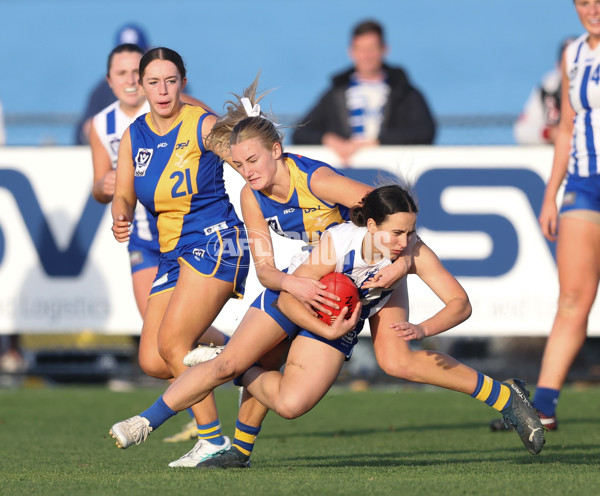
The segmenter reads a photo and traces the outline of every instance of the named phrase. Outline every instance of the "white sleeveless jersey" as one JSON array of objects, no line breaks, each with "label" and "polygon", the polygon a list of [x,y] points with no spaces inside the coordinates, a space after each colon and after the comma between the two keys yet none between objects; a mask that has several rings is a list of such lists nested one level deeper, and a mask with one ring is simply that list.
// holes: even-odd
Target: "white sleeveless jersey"
[{"label": "white sleeveless jersey", "polygon": [[571,149],[568,166],[568,174],[585,177],[599,174],[598,155],[600,148],[600,44],[593,51],[587,43],[588,34],[587,32],[569,45],[566,51],[566,72],[569,79],[569,100],[576,113]]},{"label": "white sleeveless jersey", "polygon": [[112,162],[113,168],[116,168],[120,141],[124,133],[131,123],[138,117],[151,111],[147,100],[134,117],[128,116],[121,110],[118,99],[94,116],[93,121],[93,125],[98,135]]},{"label": "white sleeveless jersey", "polygon": [[[138,111],[135,116],[131,117],[127,116],[121,109],[118,100],[105,108],[93,117],[93,125],[99,137],[111,160],[114,169],[117,165],[119,145],[124,133],[131,123],[140,116],[149,112],[150,108],[147,100]],[[134,235],[145,241],[155,241],[150,223],[155,222],[149,215],[144,207],[138,202],[134,215]]]},{"label": "white sleeveless jersey", "polygon": [[[351,222],[346,222],[329,228],[325,232],[331,236],[336,255],[336,264],[335,271],[348,275],[359,289],[359,293],[362,306],[361,319],[364,320],[376,314],[387,303],[391,294],[400,281],[390,288],[385,289],[381,288],[361,289],[362,284],[373,277],[379,271],[393,262],[385,257],[373,264],[366,263],[362,256],[362,245],[367,232],[367,227],[359,227]],[[306,251],[293,258],[288,272],[292,273],[309,255]]]}]

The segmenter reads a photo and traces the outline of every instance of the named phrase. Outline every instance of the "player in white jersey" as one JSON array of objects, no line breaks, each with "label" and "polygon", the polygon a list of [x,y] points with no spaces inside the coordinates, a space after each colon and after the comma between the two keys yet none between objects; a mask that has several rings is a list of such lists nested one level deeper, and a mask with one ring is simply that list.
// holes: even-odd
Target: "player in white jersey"
[{"label": "player in white jersey", "polygon": [[[115,188],[116,166],[120,141],[123,134],[130,124],[139,116],[149,112],[149,106],[138,84],[138,66],[144,51],[135,44],[123,44],[114,48],[108,57],[107,70],[107,80],[117,100],[94,116],[90,133],[90,142],[94,171],[94,181],[92,192],[95,199],[102,203],[111,203]],[[157,237],[156,222],[140,205],[137,209],[130,242],[128,246],[130,257],[134,292],[140,315],[144,315],[148,295],[155,276],[160,252]]]},{"label": "player in white jersey", "polygon": [[[544,236],[551,241],[557,240],[556,257],[560,288],[557,313],[545,349],[533,405],[539,412],[545,427],[550,430],[557,428],[556,408],[560,391],[568,375],[569,370],[586,338],[588,317],[596,296],[600,277],[600,166],[599,162],[600,142],[600,0],[573,0],[581,23],[587,32],[572,43],[565,52],[561,104],[561,117],[550,178],[547,185],[539,220]],[[557,208],[556,197],[566,177],[566,183],[560,213]]]},{"label": "player in white jersey", "polygon": [[[379,366],[389,375],[415,382],[431,384],[468,394],[501,412],[504,418],[516,428],[523,443],[532,454],[540,453],[544,443],[544,433],[538,416],[527,400],[527,393],[522,382],[516,379],[507,383],[501,383],[488,377],[444,354],[429,350],[412,350],[408,342],[441,333],[459,324],[470,316],[471,308],[468,297],[459,283],[443,266],[431,249],[418,239],[412,251],[413,262],[408,272],[418,275],[444,303],[442,310],[419,324],[408,323],[407,307],[404,278],[390,289],[365,288],[364,284],[378,271],[404,255],[416,233],[417,207],[409,192],[397,185],[379,187],[367,194],[359,207],[353,208],[351,217],[353,225],[345,224],[328,229],[306,259],[294,272],[295,276],[319,280],[323,276],[334,271],[343,272],[360,285],[361,303],[346,321],[347,307],[343,308],[338,318],[330,326],[320,320],[299,300],[287,292],[281,292],[278,303],[284,313],[303,329],[292,342],[284,372],[266,370],[257,365],[250,367],[241,377],[242,383],[257,400],[285,418],[295,418],[310,410],[330,388],[351,352],[364,322],[368,317],[376,356]],[[194,365],[180,376],[154,405],[140,414],[142,421],[127,420],[115,425],[119,427],[129,422],[148,427],[136,432],[131,444],[143,442],[149,433],[178,411],[204,398],[205,394],[198,386],[198,379],[211,371],[211,361]],[[197,467],[208,467],[209,459]]]}]

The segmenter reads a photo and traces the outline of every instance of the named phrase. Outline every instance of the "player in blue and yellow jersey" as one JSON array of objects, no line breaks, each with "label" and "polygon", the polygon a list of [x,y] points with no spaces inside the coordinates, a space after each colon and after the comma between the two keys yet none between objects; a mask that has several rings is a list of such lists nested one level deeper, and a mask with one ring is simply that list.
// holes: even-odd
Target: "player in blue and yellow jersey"
[{"label": "player in blue and yellow jersey", "polygon": [[[200,391],[205,395],[221,384],[242,373],[257,360],[279,366],[281,354],[300,329],[279,311],[276,302],[281,291],[286,291],[308,305],[329,312],[323,304],[326,298],[338,300],[318,280],[295,276],[275,267],[270,229],[283,236],[305,240],[308,246],[315,243],[327,228],[347,220],[349,211],[372,187],[353,181],[325,163],[283,152],[282,136],[273,122],[261,113],[256,96],[257,79],[244,93],[244,97],[229,103],[227,113],[214,125],[208,140],[211,147],[226,156],[231,151],[230,161],[247,182],[241,193],[241,206],[248,234],[248,241],[259,280],[266,289],[253,303],[228,344],[217,357],[209,362],[215,369],[199,377],[193,392]],[[227,458],[210,457],[226,465],[246,466],[262,421],[268,410],[245,392],[233,442],[235,449],[227,450]],[[408,256],[381,270],[370,284],[374,286],[389,286],[402,278],[407,270]],[[113,429],[131,432],[131,444],[138,441],[141,431],[135,429],[141,422],[138,417],[115,424]],[[154,428],[167,412],[162,398],[142,417],[151,419],[148,425]]]},{"label": "player in blue and yellow jersey", "polygon": [[[139,46],[132,44],[121,44],[112,49],[108,57],[106,79],[117,100],[93,117],[89,135],[94,177],[92,192],[93,197],[101,203],[111,203],[114,194],[119,145],[124,132],[136,118],[149,112],[150,107],[138,82],[139,76],[139,64],[144,52]],[[131,233],[127,247],[129,253],[134,295],[139,312],[143,319],[149,294],[156,274],[160,252],[156,220],[139,201],[135,210]],[[192,420],[178,433],[165,440],[188,440],[197,437],[196,423]],[[227,337],[211,326],[203,336],[204,342],[222,344],[226,342]],[[184,93],[182,100],[186,103],[205,107],[204,103]],[[134,336],[136,349],[139,343],[139,337]]]},{"label": "player in blue and yellow jersey", "polygon": [[[244,226],[237,216],[225,190],[221,158],[205,145],[205,139],[216,120],[216,116],[203,108],[186,105],[180,99],[187,80],[185,67],[180,56],[170,49],[159,47],[149,51],[140,59],[138,80],[150,106],[150,112],[136,119],[124,133],[119,150],[115,193],[112,205],[114,235],[119,242],[129,241],[136,202],[140,202],[156,220],[161,255],[156,276],[152,285],[142,328],[139,357],[142,369],[151,376],[164,379],[176,378],[185,368],[181,360],[213,321],[230,297],[242,297],[249,263]],[[193,407],[200,439],[189,453],[171,466],[189,466],[228,448],[231,443],[222,435],[213,397]],[[120,447],[126,447],[128,440],[115,428],[112,433]]]},{"label": "player in blue and yellow jersey", "polygon": [[[285,418],[294,418],[310,410],[331,387],[345,360],[349,359],[364,321],[368,318],[377,362],[387,374],[407,380],[435,385],[468,394],[501,412],[504,418],[516,428],[523,443],[532,454],[538,454],[543,448],[544,434],[540,419],[528,400],[524,384],[518,380],[500,383],[442,353],[428,350],[411,350],[409,342],[438,334],[458,325],[471,315],[471,307],[467,294],[458,282],[443,266],[436,255],[416,235],[417,207],[408,190],[396,185],[379,187],[367,194],[361,204],[352,210],[352,222],[337,225],[326,231],[315,248],[304,256],[304,262],[291,264],[288,276],[312,281],[334,271],[346,274],[360,289],[361,300],[348,320],[344,319],[348,310],[345,306],[336,320],[330,326],[317,318],[312,310],[290,292],[281,291],[277,306],[301,328],[292,342],[284,372],[266,370],[255,364],[238,379],[256,399]],[[174,412],[204,397],[200,384],[221,373],[238,371],[230,360],[241,358],[234,355],[236,347],[246,344],[248,355],[263,343],[249,341],[253,337],[269,337],[258,325],[269,326],[268,320],[251,308],[229,343],[215,359],[194,366],[171,385],[160,400],[140,415],[149,417],[156,428],[172,414],[163,412],[161,402]],[[407,322],[405,278],[386,288],[367,287],[366,283],[377,273],[408,254],[412,257],[410,272],[419,276],[443,302],[443,307],[431,317],[418,324]],[[248,456],[243,453],[244,443],[253,440],[247,433],[225,453],[202,462],[198,467],[248,467]],[[136,436],[136,442],[145,440],[150,431],[146,430]],[[232,153],[235,164],[237,152],[232,144]],[[115,425],[137,422],[130,419]]]}]

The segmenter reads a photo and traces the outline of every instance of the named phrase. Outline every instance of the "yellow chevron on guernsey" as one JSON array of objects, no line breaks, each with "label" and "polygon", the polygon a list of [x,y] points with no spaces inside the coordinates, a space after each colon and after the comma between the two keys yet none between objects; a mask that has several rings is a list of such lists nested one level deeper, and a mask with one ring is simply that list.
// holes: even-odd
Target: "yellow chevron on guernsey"
[{"label": "yellow chevron on guernsey", "polygon": [[135,177],[135,190],[139,199],[157,219],[160,249],[163,253],[173,251],[176,247],[194,244],[215,230],[209,227],[230,228],[241,224],[226,194],[223,178],[223,164],[219,157],[204,147],[201,128],[205,117],[211,114],[202,108],[186,105],[165,135],[160,135],[152,122],[149,113],[139,118],[131,126],[132,151],[135,167],[138,151],[146,151],[145,156],[150,158],[143,164],[146,168],[144,173]]}]

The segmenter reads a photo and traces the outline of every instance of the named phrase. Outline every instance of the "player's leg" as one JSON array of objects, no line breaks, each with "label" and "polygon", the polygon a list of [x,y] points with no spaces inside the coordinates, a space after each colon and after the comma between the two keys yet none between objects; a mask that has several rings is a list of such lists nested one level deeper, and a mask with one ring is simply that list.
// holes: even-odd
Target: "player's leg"
[{"label": "player's leg", "polygon": [[345,360],[345,355],[337,349],[326,343],[303,335],[298,335],[291,345],[283,374],[278,371],[267,371],[259,367],[253,367],[246,372],[242,379],[243,384],[256,399],[282,417],[291,419],[298,417],[312,409],[330,388],[337,377]]},{"label": "player's leg", "polygon": [[[175,379],[186,369],[182,359],[213,321],[221,310],[233,292],[233,283],[212,277],[204,277],[182,262],[178,279],[162,321],[158,336],[158,350]],[[229,440],[223,437],[214,399],[211,393],[207,398],[192,407],[197,424],[199,441],[192,450],[178,460],[171,463],[170,466],[192,467],[201,461],[229,447]]]},{"label": "player's leg", "polygon": [[[250,458],[254,448],[257,436],[260,432],[263,421],[269,410],[251,395],[246,388],[240,387],[240,405],[232,446],[229,450],[199,464],[197,468],[247,468],[251,466]],[[279,370],[284,363],[287,356],[291,341],[288,338],[260,358],[260,366],[267,370]]]},{"label": "player's leg", "polygon": [[142,328],[138,353],[140,366],[143,371],[150,376],[162,379],[168,379],[172,378],[172,374],[159,352],[158,345],[158,335],[161,323],[172,294],[172,289],[158,294],[152,295],[148,300],[146,307],[146,313]]},{"label": "player's leg", "polygon": [[542,420],[549,429],[557,428],[555,412],[560,391],[567,377],[570,367],[585,341],[588,323],[588,317],[595,299],[600,278],[600,214],[596,213],[598,219],[597,223],[575,217],[561,215],[557,247],[557,262],[559,277],[560,292],[557,311],[550,336],[547,341],[542,360],[541,369],[533,404],[541,412]]},{"label": "player's leg", "polygon": [[124,448],[145,441],[149,433],[156,429],[177,412],[185,409],[204,399],[216,387],[236,377],[244,372],[267,352],[287,337],[286,333],[260,310],[256,308],[250,308],[234,334],[222,353],[212,360],[198,364],[184,371],[158,400],[141,414],[113,425],[111,433],[117,440],[117,446]]},{"label": "player's leg", "polygon": [[449,355],[434,351],[424,350],[412,350],[406,341],[396,336],[395,331],[389,326],[393,323],[407,320],[405,289],[401,287],[395,291],[383,309],[370,319],[370,325],[376,359],[383,371],[389,375],[414,382],[429,384],[468,394],[501,412],[506,420],[515,425],[524,444],[533,455],[541,451],[544,441],[543,430],[537,414],[527,400],[527,393],[522,382],[517,380],[512,383],[502,383],[486,376],[454,359]]},{"label": "player's leg", "polygon": [[[158,253],[149,252],[148,250],[137,250],[134,254],[130,252],[130,257],[132,261],[132,279],[134,295],[140,315],[144,318],[147,304],[153,281],[155,280],[158,266]],[[172,442],[187,441],[197,438],[197,428],[192,409],[187,409],[191,420],[185,423],[181,431],[163,440],[167,442]],[[207,332],[208,338],[213,340],[220,344],[223,340],[223,334],[211,326]],[[164,362],[158,353],[156,345],[156,340],[154,338],[152,348],[152,359],[159,362]],[[141,338],[135,335],[134,339],[136,347],[139,351]]]},{"label": "player's leg", "polygon": [[146,307],[152,284],[155,278],[157,270],[157,266],[153,266],[140,269],[132,273],[132,280],[134,296],[136,301],[137,307],[142,318],[144,318]]}]

